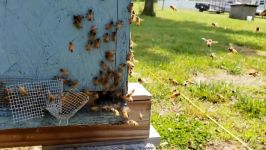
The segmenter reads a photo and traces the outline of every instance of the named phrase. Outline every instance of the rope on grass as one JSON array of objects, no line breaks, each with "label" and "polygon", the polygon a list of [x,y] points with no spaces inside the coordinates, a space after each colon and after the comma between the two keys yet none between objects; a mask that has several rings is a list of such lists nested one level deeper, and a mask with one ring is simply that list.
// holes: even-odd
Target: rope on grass
[{"label": "rope on grass", "polygon": [[252,150],[252,148],[248,146],[248,144],[246,143],[241,139],[236,136],[223,126],[220,124],[213,118],[207,114],[207,113],[194,103],[193,102],[192,100],[191,100],[183,94],[181,93],[179,94],[185,99],[197,109],[201,112],[205,114],[208,118],[221,128],[229,134],[238,141],[249,150]]}]

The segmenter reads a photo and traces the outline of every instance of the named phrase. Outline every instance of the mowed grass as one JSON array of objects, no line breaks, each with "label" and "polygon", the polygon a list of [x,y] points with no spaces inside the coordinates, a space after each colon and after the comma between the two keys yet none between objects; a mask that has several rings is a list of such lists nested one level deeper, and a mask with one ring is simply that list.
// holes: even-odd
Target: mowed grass
[{"label": "mowed grass", "polygon": [[[225,82],[193,84],[186,87],[182,86],[174,86],[170,84],[168,79],[172,78],[181,83],[187,80],[191,80],[198,74],[203,74],[208,77],[222,71],[235,76],[247,75],[250,69],[259,71],[261,77],[266,77],[266,56],[258,54],[265,54],[266,50],[266,19],[257,18],[252,22],[230,19],[227,14],[216,14],[202,13],[184,10],[179,10],[175,12],[169,9],[161,10],[156,8],[156,17],[140,16],[144,20],[140,27],[132,25],[132,39],[134,42],[135,57],[138,61],[134,70],[133,77],[129,80],[135,83],[139,77],[145,80],[144,86],[153,94],[152,122],[162,136],[162,141],[164,148],[172,149],[173,148],[185,149],[190,148],[199,149],[203,149],[212,141],[220,142],[237,141],[222,130],[213,123],[202,113],[181,97],[174,99],[170,99],[172,89],[176,89],[189,97],[192,101],[226,128],[250,145],[253,149],[260,149],[265,148],[266,140],[266,86],[247,85],[243,86],[239,85],[229,84]],[[244,49],[237,54],[228,54],[229,42],[239,48]],[[201,38],[210,38],[219,42],[209,49]],[[135,3],[134,10],[139,13],[143,7],[143,3]],[[219,27],[215,28],[211,27],[212,22],[218,23]],[[212,52],[216,54],[216,59],[209,58]],[[259,26],[261,30],[259,33],[255,33],[255,29]]]}]

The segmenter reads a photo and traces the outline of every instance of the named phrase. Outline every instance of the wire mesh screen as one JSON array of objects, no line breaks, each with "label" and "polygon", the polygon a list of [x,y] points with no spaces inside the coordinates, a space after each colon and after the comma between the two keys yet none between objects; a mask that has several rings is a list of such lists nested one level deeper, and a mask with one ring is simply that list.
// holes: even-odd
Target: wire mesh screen
[{"label": "wire mesh screen", "polygon": [[25,121],[30,119],[44,117],[44,112],[42,111],[46,108],[48,100],[49,93],[56,94],[61,94],[63,91],[63,81],[59,80],[47,80],[45,81],[38,81],[8,85],[6,89],[7,94],[10,102],[10,107],[12,112],[12,116],[15,123],[16,122]]},{"label": "wire mesh screen", "polygon": [[35,79],[36,81],[36,79],[29,77],[18,77],[4,76],[0,76],[0,108],[10,108],[9,102],[8,98],[7,93],[5,93],[6,86],[14,84],[29,82],[33,82]]},{"label": "wire mesh screen", "polygon": [[70,90],[72,91],[69,91],[60,96],[61,101],[56,102],[51,104],[48,104],[47,109],[53,116],[59,120],[60,120],[59,125],[61,122],[61,120],[66,120],[68,125],[68,120],[76,114],[89,100],[83,93],[76,91]]}]

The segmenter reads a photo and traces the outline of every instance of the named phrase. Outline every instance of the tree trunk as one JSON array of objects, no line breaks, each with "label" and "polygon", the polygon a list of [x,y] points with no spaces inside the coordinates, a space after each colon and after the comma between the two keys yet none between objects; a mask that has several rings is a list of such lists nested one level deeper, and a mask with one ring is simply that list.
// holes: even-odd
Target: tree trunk
[{"label": "tree trunk", "polygon": [[145,0],[145,6],[142,14],[149,16],[155,16],[154,5],[154,0]]}]

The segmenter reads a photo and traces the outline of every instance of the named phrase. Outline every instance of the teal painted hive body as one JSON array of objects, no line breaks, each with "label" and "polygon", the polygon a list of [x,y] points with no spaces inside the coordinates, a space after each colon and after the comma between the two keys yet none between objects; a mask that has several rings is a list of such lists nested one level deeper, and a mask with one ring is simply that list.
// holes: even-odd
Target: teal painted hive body
[{"label": "teal painted hive body", "polygon": [[[100,61],[105,59],[105,52],[112,50],[115,54],[115,60],[111,62],[106,61],[111,68],[116,69],[121,63],[125,63],[129,47],[129,41],[130,31],[129,22],[130,14],[127,8],[131,0],[74,0],[70,1],[62,0],[0,0],[0,75],[11,76],[28,76],[43,79],[50,79],[58,74],[60,68],[65,68],[69,70],[70,78],[79,81],[79,89],[87,88],[91,91],[102,91],[102,86],[93,86],[92,79],[99,74],[100,67],[99,66]],[[105,25],[111,21],[115,23],[120,20],[123,21],[123,26],[117,32],[117,42],[111,41],[107,43],[103,43],[103,35],[107,32],[111,35],[115,28],[108,30],[105,29]],[[100,48],[94,48],[90,51],[86,51],[85,47],[88,42],[88,34],[92,26],[96,26],[98,30],[95,38],[101,38],[101,43]],[[89,9],[94,11],[94,20],[88,21],[85,17],[82,22],[83,29],[77,29],[73,24],[73,15],[86,15]],[[121,89],[126,92],[127,86],[127,72],[123,71]],[[69,42],[73,42],[76,48],[72,54],[69,50]]]}]

